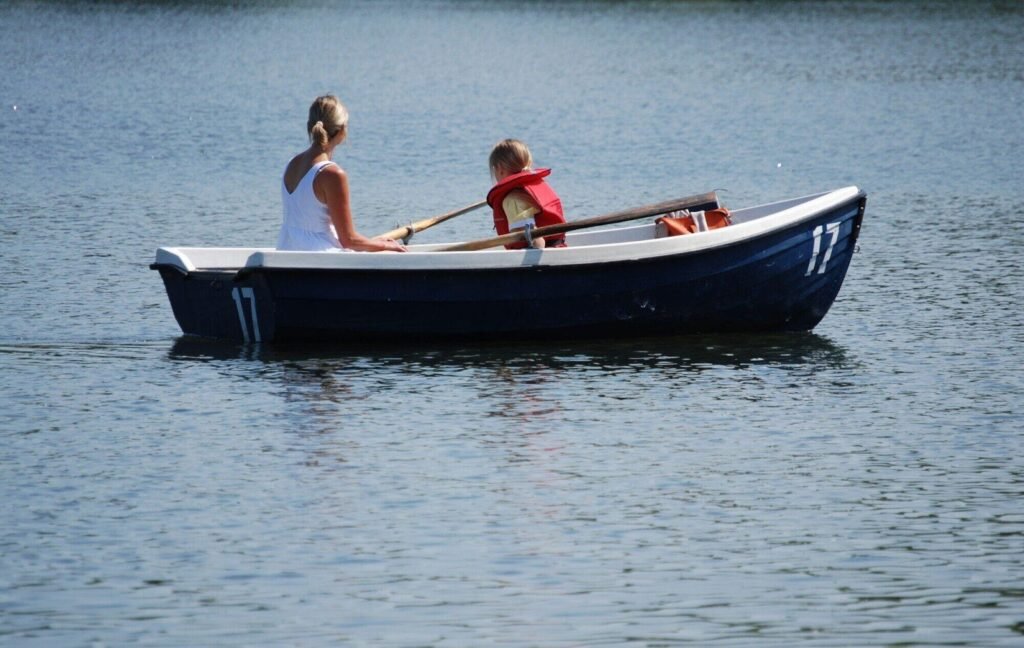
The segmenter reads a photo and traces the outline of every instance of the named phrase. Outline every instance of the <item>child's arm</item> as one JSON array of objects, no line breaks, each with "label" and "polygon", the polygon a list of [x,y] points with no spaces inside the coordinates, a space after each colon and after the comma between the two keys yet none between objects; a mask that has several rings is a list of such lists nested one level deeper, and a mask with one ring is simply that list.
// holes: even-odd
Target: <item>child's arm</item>
[{"label": "child's arm", "polygon": [[[507,219],[510,232],[524,227],[528,222],[534,224],[534,217],[540,213],[540,209],[526,193],[522,191],[515,190],[508,193],[501,203]],[[538,248],[546,247],[544,237],[533,238],[533,247]]]}]

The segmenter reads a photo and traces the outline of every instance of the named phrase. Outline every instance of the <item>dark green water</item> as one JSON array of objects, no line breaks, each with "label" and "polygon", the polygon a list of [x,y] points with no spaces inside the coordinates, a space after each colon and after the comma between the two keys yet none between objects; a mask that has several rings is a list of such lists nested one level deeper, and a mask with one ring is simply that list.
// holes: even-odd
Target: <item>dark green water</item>
[{"label": "dark green water", "polygon": [[[186,645],[545,646],[642,645],[1019,645],[1024,639],[1023,372],[1024,222],[1024,6],[1015,2],[528,2],[13,2],[0,10],[0,646]],[[742,206],[857,184],[870,196],[859,248],[838,301],[814,333],[472,347],[238,347],[181,340],[158,276],[147,268],[158,245],[272,245],[280,222],[279,174],[304,143],[305,108],[325,90],[339,94],[351,109],[351,137],[335,158],[350,172],[357,225],[370,234],[474,202],[489,189],[486,157],[494,141],[512,135],[528,142],[574,218],[717,188],[729,205]],[[487,216],[478,211],[425,233],[421,241],[487,236]]]}]

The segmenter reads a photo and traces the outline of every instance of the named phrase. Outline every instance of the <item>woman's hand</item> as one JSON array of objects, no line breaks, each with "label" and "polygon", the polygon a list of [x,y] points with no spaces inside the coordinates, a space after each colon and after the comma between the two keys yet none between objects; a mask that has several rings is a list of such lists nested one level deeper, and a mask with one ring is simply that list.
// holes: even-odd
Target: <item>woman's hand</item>
[{"label": "woman's hand", "polygon": [[375,239],[373,240],[378,241],[384,245],[383,249],[380,251],[384,251],[407,252],[406,247],[398,241],[391,239]]}]

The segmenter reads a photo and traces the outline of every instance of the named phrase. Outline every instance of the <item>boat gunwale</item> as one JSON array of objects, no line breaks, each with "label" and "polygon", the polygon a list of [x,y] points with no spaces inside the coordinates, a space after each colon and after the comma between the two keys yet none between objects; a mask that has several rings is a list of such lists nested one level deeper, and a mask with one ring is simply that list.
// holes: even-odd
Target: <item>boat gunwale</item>
[{"label": "boat gunwale", "polygon": [[[502,270],[590,265],[651,259],[696,253],[743,243],[795,225],[864,197],[865,193],[855,186],[739,209],[736,214],[770,208],[774,205],[792,203],[790,207],[748,220],[742,220],[727,227],[691,235],[588,244],[575,247],[534,250],[511,250],[497,249],[473,251],[444,252],[429,249],[445,246],[449,243],[414,246],[406,254],[361,254],[357,253],[280,251],[272,248],[208,248],[164,247],[158,248],[153,268],[170,267],[189,273],[199,271],[242,271],[247,274],[256,271],[361,271]],[[197,254],[209,258],[220,254],[246,260],[236,265],[194,265],[192,257]],[[601,229],[588,233],[654,228],[653,222],[626,228]]]}]

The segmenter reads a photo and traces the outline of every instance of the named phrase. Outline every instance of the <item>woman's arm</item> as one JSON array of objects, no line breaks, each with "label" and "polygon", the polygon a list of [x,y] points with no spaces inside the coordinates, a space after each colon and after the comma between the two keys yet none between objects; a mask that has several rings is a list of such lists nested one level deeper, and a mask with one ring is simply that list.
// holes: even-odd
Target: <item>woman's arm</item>
[{"label": "woman's arm", "polygon": [[336,165],[330,165],[319,173],[314,181],[314,191],[318,199],[326,205],[340,242],[346,248],[361,251],[405,251],[405,247],[398,242],[390,239],[371,239],[357,232],[354,226],[350,206],[348,181],[346,172]]}]

